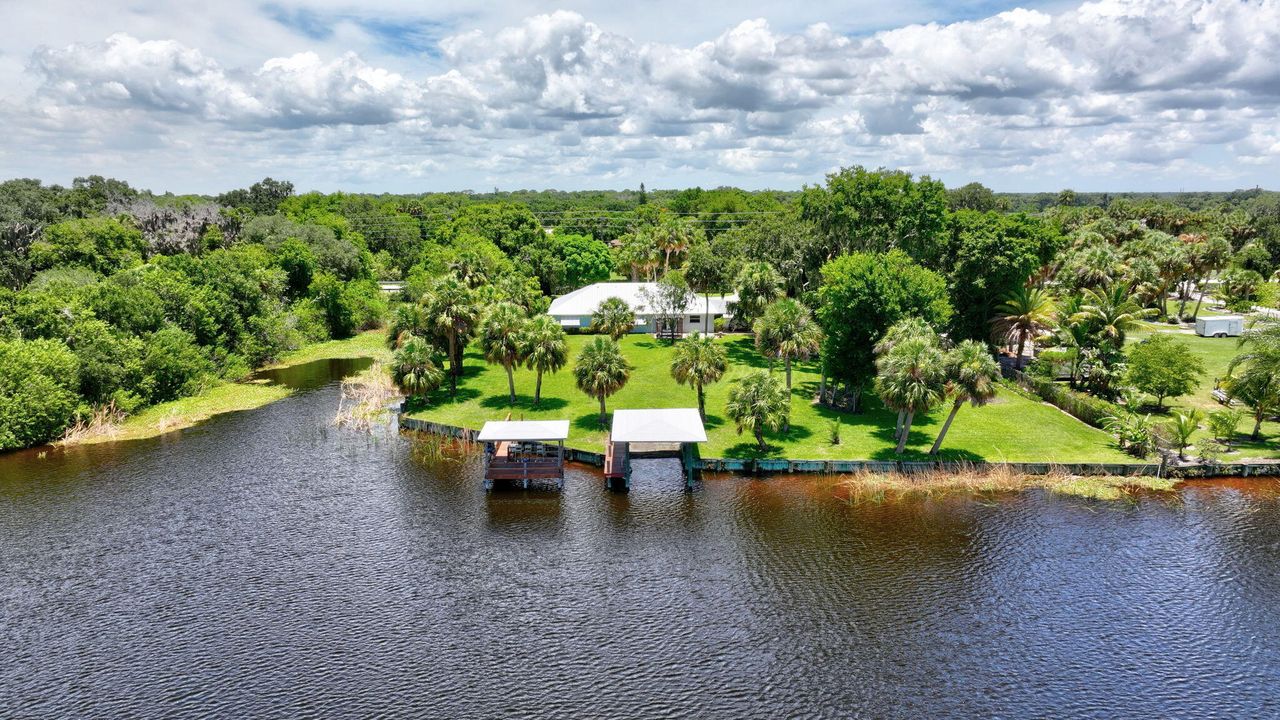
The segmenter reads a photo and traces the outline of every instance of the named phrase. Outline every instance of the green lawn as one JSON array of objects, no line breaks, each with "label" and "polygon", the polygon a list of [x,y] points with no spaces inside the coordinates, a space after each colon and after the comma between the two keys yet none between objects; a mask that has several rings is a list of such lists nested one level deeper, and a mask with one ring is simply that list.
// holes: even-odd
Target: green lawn
[{"label": "green lawn", "polygon": [[[1110,437],[1051,406],[1003,389],[995,402],[983,408],[963,407],[944,442],[943,457],[955,460],[1074,462],[1122,462],[1134,460],[1118,451]],[[425,407],[411,406],[412,417],[477,429],[486,421],[504,419],[510,410],[513,419],[569,419],[572,423],[569,445],[585,449],[602,450],[604,433],[597,423],[598,404],[576,388],[570,366],[588,336],[570,336],[570,365],[557,374],[544,376],[542,406],[533,408],[534,373],[523,369],[516,372],[517,404],[509,408],[505,373],[500,366],[486,364],[477,350],[468,351],[456,399],[449,397],[447,387],[431,394]],[[868,397],[863,414],[844,414],[810,404],[820,378],[816,365],[805,363],[793,370],[792,424],[789,434],[768,433],[770,449],[764,456],[800,459],[893,459],[893,428],[896,415]],[[670,346],[649,336],[633,335],[622,339],[623,350],[635,369],[626,387],[608,400],[608,408],[696,407],[694,390],[676,384],[669,374]],[[707,389],[708,441],[700,448],[703,457],[756,457],[762,455],[749,435],[739,435],[723,413],[731,383],[753,368],[768,366],[747,336],[723,338],[732,366],[723,380]],[[940,408],[914,422],[906,459],[925,456],[949,408]],[[831,427],[836,418],[842,419],[841,445],[830,443]]]},{"label": "green lawn", "polygon": [[[1185,345],[1203,362],[1206,371],[1195,391],[1188,396],[1166,400],[1166,406],[1169,413],[1182,409],[1197,408],[1207,414],[1225,407],[1211,396],[1215,380],[1226,377],[1228,363],[1242,351],[1237,338],[1210,338],[1163,329]],[[1242,434],[1235,444],[1238,451],[1229,455],[1225,459],[1237,459],[1249,457],[1280,457],[1280,449],[1274,441],[1280,434],[1280,423],[1268,421],[1263,423],[1262,430],[1263,438],[1259,441],[1247,440],[1247,435],[1252,431],[1253,423],[1250,410],[1236,403],[1235,408],[1242,410],[1246,416],[1238,428]],[[1150,336],[1153,332],[1143,330],[1130,333],[1126,342],[1127,347]],[[1202,429],[1195,437],[1195,442],[1208,437],[1208,432]]]}]

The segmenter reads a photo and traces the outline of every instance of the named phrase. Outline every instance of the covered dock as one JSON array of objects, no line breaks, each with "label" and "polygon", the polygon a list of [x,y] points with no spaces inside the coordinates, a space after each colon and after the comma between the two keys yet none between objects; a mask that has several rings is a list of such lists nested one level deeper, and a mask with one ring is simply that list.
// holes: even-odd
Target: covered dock
[{"label": "covered dock", "polygon": [[563,488],[565,459],[564,442],[568,435],[569,420],[541,421],[508,421],[487,421],[476,439],[485,445],[484,488],[491,491],[495,481],[516,481],[527,489],[531,480],[554,480],[558,489]]},{"label": "covered dock", "polygon": [[674,408],[670,409],[627,409],[614,411],[611,432],[606,440],[605,479],[611,488],[619,479],[624,489],[630,489],[631,460],[635,444],[641,446],[678,446],[686,480],[686,488],[692,488],[694,477],[694,444],[707,441],[704,425],[697,408]]}]

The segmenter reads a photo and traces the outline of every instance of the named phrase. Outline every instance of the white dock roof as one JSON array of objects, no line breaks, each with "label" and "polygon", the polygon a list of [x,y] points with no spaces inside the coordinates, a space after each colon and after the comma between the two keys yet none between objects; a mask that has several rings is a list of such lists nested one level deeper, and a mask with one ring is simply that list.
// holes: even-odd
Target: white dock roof
[{"label": "white dock roof", "polygon": [[616,410],[613,415],[612,427],[610,439],[616,442],[705,442],[707,438],[702,420],[696,408],[677,408],[675,409],[632,409]]},{"label": "white dock roof", "polygon": [[544,421],[490,421],[485,423],[478,437],[478,441],[485,442],[518,441],[559,441],[568,438],[569,420],[546,420]]}]

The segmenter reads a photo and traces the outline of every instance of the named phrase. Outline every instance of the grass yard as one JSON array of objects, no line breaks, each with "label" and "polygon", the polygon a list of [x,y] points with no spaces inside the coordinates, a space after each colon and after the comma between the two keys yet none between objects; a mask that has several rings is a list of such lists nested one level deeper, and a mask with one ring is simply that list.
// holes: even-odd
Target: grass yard
[{"label": "grass yard", "polygon": [[[766,433],[770,449],[762,454],[748,433],[740,436],[723,412],[732,383],[754,368],[767,367],[767,362],[755,351],[751,337],[733,336],[723,339],[731,364],[724,380],[707,388],[708,442],[700,447],[703,457],[786,457],[796,459],[894,459],[892,431],[897,414],[884,408],[875,398],[866,398],[864,412],[854,415],[816,407],[810,402],[820,378],[816,364],[805,363],[793,369],[792,423],[789,434]],[[1002,390],[997,400],[984,408],[963,407],[943,444],[944,459],[963,460],[1062,462],[1125,462],[1134,460],[1118,450],[1109,435],[1084,424],[1053,407],[1009,390]],[[588,337],[570,335],[570,365],[556,374],[544,376],[541,408],[533,408],[534,372],[522,369],[516,372],[517,404],[509,408],[506,375],[501,366],[485,364],[479,350],[468,351],[456,398],[450,398],[447,387],[430,394],[426,405],[410,407],[412,417],[477,429],[486,421],[504,419],[509,411],[513,419],[570,419],[570,446],[601,451],[605,434],[598,424],[598,403],[577,389],[570,367]],[[679,385],[669,376],[670,346],[647,335],[632,335],[622,339],[623,351],[634,368],[627,387],[607,400],[608,408],[696,407],[694,389]],[[950,406],[915,419],[905,459],[925,457]],[[840,445],[831,443],[831,432],[837,418],[841,421]]]},{"label": "grass yard", "polygon": [[[1165,400],[1170,414],[1177,410],[1196,408],[1207,414],[1225,407],[1211,396],[1215,379],[1226,377],[1228,364],[1241,350],[1237,338],[1208,338],[1167,329],[1179,341],[1185,344],[1203,363],[1206,371],[1198,386],[1191,395]],[[1257,441],[1247,440],[1248,434],[1252,431],[1253,423],[1249,409],[1239,404],[1233,406],[1246,415],[1239,428],[1241,434],[1235,442],[1236,452],[1224,457],[1228,459],[1280,457],[1275,438],[1280,437],[1280,423],[1269,421],[1263,422],[1262,429],[1263,440]],[[1153,332],[1144,330],[1130,333],[1126,343],[1127,347],[1150,336]],[[1207,430],[1201,429],[1194,439],[1198,441],[1209,436]]]}]

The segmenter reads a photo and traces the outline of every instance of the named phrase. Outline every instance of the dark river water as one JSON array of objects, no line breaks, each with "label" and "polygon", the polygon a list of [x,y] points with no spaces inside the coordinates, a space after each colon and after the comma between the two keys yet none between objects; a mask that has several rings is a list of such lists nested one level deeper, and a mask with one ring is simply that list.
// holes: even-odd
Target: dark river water
[{"label": "dark river water", "polygon": [[1110,504],[1033,493],[984,498],[851,505],[837,498],[828,480],[715,477],[686,494],[675,461],[642,461],[629,494],[608,494],[595,470],[572,467],[563,492],[482,491],[477,460],[444,460],[394,433],[362,434],[328,427],[338,401],[331,377],[353,366],[340,362],[309,365],[284,379],[312,389],[260,410],[226,415],[164,439],[0,457],[0,717],[686,717],[709,718],[868,717],[878,718],[1007,717],[1280,717],[1280,486],[1267,479],[1232,485],[1191,485],[1172,495]]}]

